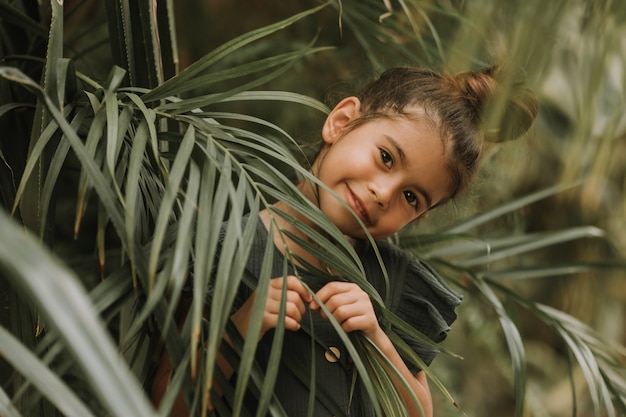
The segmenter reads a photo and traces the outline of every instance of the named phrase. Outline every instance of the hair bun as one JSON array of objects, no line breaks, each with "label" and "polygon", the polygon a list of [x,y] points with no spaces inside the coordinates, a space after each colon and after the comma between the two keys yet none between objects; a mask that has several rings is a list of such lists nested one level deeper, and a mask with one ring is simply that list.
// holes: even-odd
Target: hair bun
[{"label": "hair bun", "polygon": [[470,71],[457,74],[454,78],[454,82],[463,95],[465,101],[475,116],[477,122],[484,134],[485,140],[493,142],[502,142],[518,138],[528,131],[537,116],[538,104],[534,93],[529,89],[523,86],[523,81],[519,79],[504,78],[498,66],[491,66],[478,71]]}]

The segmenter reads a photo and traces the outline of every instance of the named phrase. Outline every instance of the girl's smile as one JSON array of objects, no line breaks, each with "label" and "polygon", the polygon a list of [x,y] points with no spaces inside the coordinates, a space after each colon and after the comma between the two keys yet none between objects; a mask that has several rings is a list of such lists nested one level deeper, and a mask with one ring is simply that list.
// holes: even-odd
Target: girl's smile
[{"label": "girl's smile", "polygon": [[346,201],[351,208],[360,218],[367,228],[372,224],[368,210],[364,203],[354,193],[350,188],[348,184],[346,184],[347,192],[347,197]]}]

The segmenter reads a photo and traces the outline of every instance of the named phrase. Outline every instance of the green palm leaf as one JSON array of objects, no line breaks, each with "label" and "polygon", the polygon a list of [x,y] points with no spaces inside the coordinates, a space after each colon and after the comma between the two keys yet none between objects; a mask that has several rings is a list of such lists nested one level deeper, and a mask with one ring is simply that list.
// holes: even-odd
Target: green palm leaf
[{"label": "green palm leaf", "polygon": [[[152,415],[151,408],[145,399],[137,382],[131,375],[130,371],[120,361],[114,346],[76,277],[41,248],[32,237],[25,235],[4,213],[0,213],[0,229],[4,238],[1,244],[0,266],[6,279],[34,300],[38,300],[38,307],[48,323],[56,329],[60,338],[81,369],[94,393],[110,410],[113,415]],[[28,372],[33,383],[46,385],[45,390],[57,388],[59,392],[48,391],[49,397],[63,402],[66,412],[70,411],[76,415],[89,415],[89,412],[80,406],[67,391],[65,387],[54,380],[54,375],[36,368],[39,364],[36,360],[34,369],[23,368],[25,363],[30,363],[32,358],[8,336],[2,340],[11,345],[3,348],[12,350],[16,356],[21,353],[23,358],[15,357],[14,362],[24,372]],[[44,375],[49,375],[48,379],[44,380]]]}]

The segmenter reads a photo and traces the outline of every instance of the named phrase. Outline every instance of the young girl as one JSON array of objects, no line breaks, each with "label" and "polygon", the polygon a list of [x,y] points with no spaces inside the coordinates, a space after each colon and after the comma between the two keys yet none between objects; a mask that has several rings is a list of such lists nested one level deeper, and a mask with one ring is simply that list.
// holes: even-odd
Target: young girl
[{"label": "young girl", "polygon": [[[492,69],[449,76],[420,68],[400,67],[387,70],[358,94],[341,100],[329,114],[322,128],[323,144],[310,171],[326,187],[314,186],[304,180],[298,185],[302,194],[317,206],[353,245],[361,260],[368,280],[384,299],[390,300],[387,308],[435,342],[442,342],[456,316],[454,309],[461,301],[429,267],[409,254],[390,245],[385,239],[415,221],[426,218],[430,210],[452,199],[467,187],[479,164],[485,134],[481,126],[481,115],[487,101],[500,92]],[[273,330],[278,326],[283,287],[287,288],[283,351],[298,352],[302,359],[296,363],[283,363],[279,369],[274,392],[288,416],[306,416],[309,409],[311,363],[315,367],[316,392],[326,400],[314,402],[313,416],[351,415],[361,417],[375,415],[373,402],[355,375],[354,367],[344,344],[321,307],[320,302],[347,333],[362,332],[386,357],[409,384],[397,384],[409,416],[432,416],[432,401],[425,373],[401,356],[382,327],[368,294],[356,284],[346,280],[323,282],[300,267],[307,265],[323,270],[328,267],[298,244],[298,238],[307,240],[302,232],[278,213],[283,212],[314,228],[312,221],[284,202],[278,202],[261,213],[247,270],[258,278],[267,240],[273,240],[275,252],[271,283],[266,301],[256,358],[261,370],[265,368],[271,351]],[[505,110],[499,141],[522,135],[533,122],[537,109],[533,96],[524,88],[513,92]],[[246,337],[257,289],[242,287],[231,319],[242,337]],[[427,365],[434,359],[436,350],[398,332]],[[299,262],[300,279],[295,277],[293,267],[285,277],[283,271],[286,250]],[[391,287],[386,288],[376,249],[386,267]],[[220,367],[229,378],[233,370],[223,363]],[[160,374],[167,378],[169,369],[163,365]],[[368,234],[376,241],[376,248],[372,247]],[[277,227],[284,233],[267,233]],[[392,380],[397,380],[394,371],[388,370]],[[315,288],[315,299],[307,288]]]}]

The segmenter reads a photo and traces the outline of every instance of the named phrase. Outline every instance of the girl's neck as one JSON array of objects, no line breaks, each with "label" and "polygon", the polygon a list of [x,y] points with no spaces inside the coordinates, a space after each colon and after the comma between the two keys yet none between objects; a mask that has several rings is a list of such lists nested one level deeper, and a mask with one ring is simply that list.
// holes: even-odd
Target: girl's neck
[{"label": "girl's neck", "polygon": [[[288,251],[292,254],[294,254],[312,265],[324,269],[328,269],[317,258],[302,247],[285,233],[279,233],[276,229],[287,232],[301,239],[313,243],[308,236],[278,213],[272,213],[269,208],[260,212],[260,217],[269,232],[272,221],[274,225],[273,241],[275,246],[284,254]],[[283,212],[314,229],[320,231],[320,227],[299,211],[294,209],[284,202],[279,201],[273,205],[273,208]],[[308,181],[301,181],[297,186],[303,196],[313,203],[318,205],[318,191],[316,186],[312,183]],[[362,251],[364,242],[348,236],[344,236],[357,251]],[[316,159],[311,171],[315,175],[324,156],[324,148]]]}]

